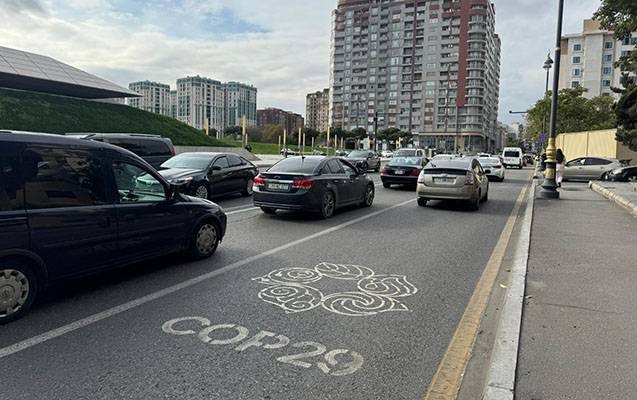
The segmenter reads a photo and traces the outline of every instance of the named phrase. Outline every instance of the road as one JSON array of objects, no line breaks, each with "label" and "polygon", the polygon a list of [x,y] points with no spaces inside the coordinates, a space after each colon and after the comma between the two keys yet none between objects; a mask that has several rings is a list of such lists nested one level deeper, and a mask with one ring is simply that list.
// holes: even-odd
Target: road
[{"label": "road", "polygon": [[218,200],[229,214],[227,236],[212,259],[189,263],[175,256],[49,289],[26,318],[0,328],[0,399],[294,399],[422,399],[520,193],[529,180],[529,171],[508,170],[505,183],[491,183],[488,202],[476,213],[463,206],[435,202],[427,208],[418,207],[412,190],[377,188],[375,204],[371,209],[352,208],[338,212],[332,219],[322,220],[305,215],[283,213],[273,217],[252,208],[250,199],[235,197]]}]

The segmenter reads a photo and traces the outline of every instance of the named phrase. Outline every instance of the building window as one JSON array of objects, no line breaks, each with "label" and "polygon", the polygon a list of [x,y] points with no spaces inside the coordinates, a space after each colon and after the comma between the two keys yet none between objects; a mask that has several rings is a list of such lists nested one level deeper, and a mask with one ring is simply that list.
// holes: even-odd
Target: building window
[{"label": "building window", "polygon": [[611,41],[607,41],[606,43],[605,41],[604,48],[607,49],[612,49],[613,47],[613,42]]},{"label": "building window", "polygon": [[580,64],[581,62],[581,57],[579,56],[574,56],[572,59],[572,63],[575,64]]},{"label": "building window", "polygon": [[610,87],[611,85],[611,80],[603,80],[602,82],[602,86],[605,87]]},{"label": "building window", "polygon": [[580,44],[574,44],[573,49],[573,51],[582,51],[582,45]]},{"label": "building window", "polygon": [[576,68],[572,69],[572,76],[581,76],[581,69],[579,68]]},{"label": "building window", "polygon": [[571,84],[571,88],[575,88],[579,87],[579,82],[577,81],[572,81]]},{"label": "building window", "polygon": [[603,75],[611,75],[612,73],[612,68],[610,67],[604,67],[603,70]]},{"label": "building window", "polygon": [[612,62],[613,60],[613,55],[611,54],[607,54],[603,56],[604,63],[605,62]]}]

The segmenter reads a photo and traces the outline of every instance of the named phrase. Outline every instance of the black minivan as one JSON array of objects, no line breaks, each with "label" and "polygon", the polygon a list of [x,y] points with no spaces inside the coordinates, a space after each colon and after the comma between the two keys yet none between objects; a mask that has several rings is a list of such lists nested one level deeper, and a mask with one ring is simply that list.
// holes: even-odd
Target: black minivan
[{"label": "black minivan", "polygon": [[195,258],[209,257],[214,253],[226,230],[226,216],[221,208],[211,201],[182,195],[147,163],[135,154],[114,145],[56,135],[0,131],[0,325],[25,315],[41,288],[56,282],[126,265],[173,252],[188,251]]}]

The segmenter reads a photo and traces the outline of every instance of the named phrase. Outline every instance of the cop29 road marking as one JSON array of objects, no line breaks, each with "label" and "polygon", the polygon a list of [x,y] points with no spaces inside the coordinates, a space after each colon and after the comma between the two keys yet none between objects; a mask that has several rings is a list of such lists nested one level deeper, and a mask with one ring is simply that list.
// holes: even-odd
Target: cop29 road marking
[{"label": "cop29 road marking", "polygon": [[347,227],[369,219],[414,202],[414,198],[373,212],[293,241],[227,265],[218,269],[157,291],[70,323],[0,349],[0,358],[3,358],[85,327],[143,305],[199,283],[244,266],[256,261],[323,236],[343,229]]},{"label": "cop29 road marking", "polygon": [[[242,352],[252,348],[266,350],[278,350],[286,347],[291,343],[290,339],[286,336],[262,330],[249,338],[249,330],[242,326],[234,324],[223,324],[213,325],[208,318],[193,316],[173,319],[166,322],[162,325],[162,330],[168,334],[178,336],[196,336],[204,344],[213,346],[232,345],[238,345],[233,349],[237,352]],[[315,366],[325,374],[333,376],[343,376],[355,373],[362,367],[364,360],[359,353],[345,349],[335,349],[328,352],[326,346],[320,343],[308,341],[293,343],[291,347],[300,349],[307,348],[313,349],[277,357],[275,361],[307,369]],[[312,359],[323,355],[323,360],[318,362]],[[221,338],[212,338],[220,332],[224,332]],[[184,328],[202,328],[198,331]],[[233,336],[227,337],[229,332]],[[349,362],[346,354],[350,356]]]}]

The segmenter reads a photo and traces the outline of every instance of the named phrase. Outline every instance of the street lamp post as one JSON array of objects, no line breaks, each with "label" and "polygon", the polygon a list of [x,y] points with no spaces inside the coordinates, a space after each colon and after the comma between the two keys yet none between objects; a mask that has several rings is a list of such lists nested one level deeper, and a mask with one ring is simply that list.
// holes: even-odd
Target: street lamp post
[{"label": "street lamp post", "polygon": [[[545,98],[548,94],[549,86],[549,79],[550,71],[554,62],[553,61],[550,56],[550,50],[547,56],[547,57],[547,58],[543,66],[543,68],[546,72],[546,82],[544,96]],[[542,133],[546,136],[546,113],[543,117]]]},{"label": "street lamp post", "polygon": [[549,199],[558,199],[560,195],[557,190],[557,186],[555,178],[556,172],[556,144],[555,146],[558,109],[558,98],[561,51],[561,41],[563,16],[564,0],[558,0],[558,15],[556,41],[555,54],[555,63],[553,77],[553,86],[550,123],[550,137],[549,135],[546,151],[546,165],[545,178],[542,186],[541,197]]}]

